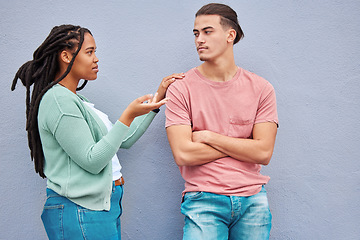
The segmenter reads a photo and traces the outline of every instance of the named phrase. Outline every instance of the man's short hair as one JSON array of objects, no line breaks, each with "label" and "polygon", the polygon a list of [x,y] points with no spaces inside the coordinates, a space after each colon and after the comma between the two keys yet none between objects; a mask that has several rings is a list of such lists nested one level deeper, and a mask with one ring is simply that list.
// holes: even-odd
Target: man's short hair
[{"label": "man's short hair", "polygon": [[197,17],[201,15],[219,15],[220,17],[220,24],[225,28],[229,28],[227,27],[233,28],[236,32],[236,37],[233,44],[235,44],[241,39],[245,36],[240,26],[238,21],[237,14],[233,9],[228,6],[224,4],[215,3],[211,3],[206,5],[199,9],[195,15],[195,17]]}]

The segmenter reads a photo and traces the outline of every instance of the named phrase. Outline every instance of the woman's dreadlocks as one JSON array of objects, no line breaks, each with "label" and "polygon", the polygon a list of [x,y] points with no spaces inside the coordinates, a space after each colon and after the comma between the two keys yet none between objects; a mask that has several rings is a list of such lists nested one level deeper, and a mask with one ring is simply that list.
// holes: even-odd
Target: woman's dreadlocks
[{"label": "woman's dreadlocks", "polygon": [[[40,101],[42,97],[48,90],[67,76],[71,69],[74,62],[75,58],[80,50],[83,42],[85,32],[92,34],[88,29],[79,26],[67,25],[61,25],[53,28],[48,36],[33,54],[33,60],[27,62],[21,66],[14,77],[11,89],[13,92],[19,78],[26,89],[26,129],[28,136],[28,146],[29,144],[31,158],[34,162],[35,166],[35,170],[41,177],[45,178],[43,169],[44,165],[44,154],[42,148],[39,132],[37,118]],[[77,46],[77,48],[64,74],[57,79],[55,77],[59,70],[58,55],[64,49],[74,50]],[[77,90],[83,89],[88,81],[85,80],[83,84]],[[32,93],[30,88],[33,84]]]}]

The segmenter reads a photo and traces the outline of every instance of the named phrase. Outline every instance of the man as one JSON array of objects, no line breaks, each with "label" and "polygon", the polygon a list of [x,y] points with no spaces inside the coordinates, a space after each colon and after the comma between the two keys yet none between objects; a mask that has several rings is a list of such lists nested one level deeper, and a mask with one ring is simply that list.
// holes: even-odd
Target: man
[{"label": "man", "polygon": [[243,33],[238,23],[236,12],[228,6],[221,4],[209,4],[204,6],[197,12],[193,29],[196,47],[202,64],[186,73],[184,80],[175,82],[169,87],[167,95],[170,99],[167,104],[166,115],[166,126],[169,143],[175,160],[185,181],[181,210],[185,217],[184,235],[182,239],[247,239],[268,239],[271,226],[271,215],[264,186],[270,178],[260,174],[261,165],[267,165],[272,155],[277,131],[277,116],[275,92],[271,84],[262,78],[237,66],[234,61],[233,46],[243,37]]}]

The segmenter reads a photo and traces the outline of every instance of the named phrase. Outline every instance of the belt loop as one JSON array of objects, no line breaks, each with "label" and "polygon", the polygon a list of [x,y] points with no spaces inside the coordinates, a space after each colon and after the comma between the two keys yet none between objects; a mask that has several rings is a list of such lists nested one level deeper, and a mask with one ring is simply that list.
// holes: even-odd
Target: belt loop
[{"label": "belt loop", "polygon": [[119,179],[114,181],[115,185],[116,186],[120,186],[124,185],[125,181],[124,183],[124,178],[122,177]]}]

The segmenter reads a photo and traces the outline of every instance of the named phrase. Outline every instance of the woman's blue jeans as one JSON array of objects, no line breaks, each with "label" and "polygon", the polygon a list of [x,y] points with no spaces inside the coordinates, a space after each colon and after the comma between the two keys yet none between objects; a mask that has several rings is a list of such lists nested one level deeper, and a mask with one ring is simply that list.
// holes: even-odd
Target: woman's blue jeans
[{"label": "woman's blue jeans", "polygon": [[230,196],[221,195],[205,192],[190,192],[185,194],[183,202],[181,206],[181,211],[185,216],[185,222],[183,240],[228,240],[264,240],[269,238],[272,216],[269,209],[268,201],[266,191],[263,186],[262,189],[258,194],[248,197]]},{"label": "woman's blue jeans", "polygon": [[123,193],[123,186],[117,186],[113,185],[113,191],[111,197],[111,207],[110,211],[95,211],[84,208],[72,202],[65,197],[59,195],[50,189],[47,189],[47,199],[45,203],[43,212],[41,216],[45,229],[50,240],[57,239],[93,239],[116,240],[121,239],[121,235],[120,216],[122,212],[121,200]]}]

